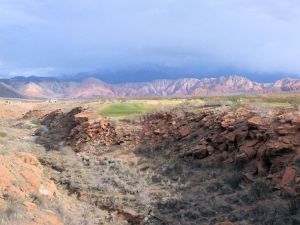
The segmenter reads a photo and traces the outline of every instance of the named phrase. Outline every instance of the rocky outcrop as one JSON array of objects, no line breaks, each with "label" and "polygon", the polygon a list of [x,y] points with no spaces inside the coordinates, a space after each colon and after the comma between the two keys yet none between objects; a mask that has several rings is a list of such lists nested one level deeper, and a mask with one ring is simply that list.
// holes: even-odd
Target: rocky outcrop
[{"label": "rocky outcrop", "polygon": [[204,108],[197,111],[186,112],[181,110],[174,110],[170,112],[164,112],[146,116],[140,124],[130,124],[123,122],[116,124],[109,120],[92,121],[82,108],[76,108],[67,113],[57,110],[45,116],[41,123],[46,126],[46,132],[38,131],[39,136],[37,140],[50,149],[58,149],[63,145],[68,144],[76,151],[100,151],[96,147],[127,146],[135,146],[141,141],[143,145],[160,145],[167,154],[177,155],[181,157],[189,157],[209,161],[213,161],[221,157],[223,162],[243,167],[245,179],[252,180],[256,177],[265,177],[275,183],[277,188],[285,191],[290,195],[299,195],[300,180],[299,171],[293,165],[300,160],[300,116],[294,112],[277,111],[265,117],[249,109],[241,108],[235,111],[231,111],[221,108]]},{"label": "rocky outcrop", "polygon": [[[178,109],[146,115],[138,122],[98,120],[96,116],[82,108],[76,108],[67,113],[57,110],[43,117],[41,122],[45,127],[37,132],[38,140],[48,140],[52,143],[62,143],[58,147],[68,144],[78,153],[66,152],[48,152],[41,162],[56,171],[53,179],[83,201],[110,212],[114,212],[130,224],[161,224],[187,224],[269,224],[257,221],[272,221],[275,214],[279,224],[288,219],[297,223],[298,204],[300,185],[299,166],[300,156],[300,116],[298,111],[275,110],[266,115],[248,108],[235,109],[228,107],[204,107],[185,110]],[[263,213],[263,219],[257,216],[258,211]],[[179,212],[185,212],[182,217],[177,217]],[[55,148],[55,146],[50,146],[49,150]]]},{"label": "rocky outcrop", "polygon": [[119,144],[116,131],[111,121],[105,120],[101,120],[101,121],[93,123],[89,123],[89,122],[82,124],[79,125],[73,128],[67,138],[67,143],[72,146],[73,146],[76,151],[81,151],[84,147],[85,149],[86,145],[91,144],[95,146],[109,146]]},{"label": "rocky outcrop", "polygon": [[39,130],[35,133],[40,135],[36,140],[50,149],[57,149],[66,144],[72,146],[75,151],[87,151],[94,152],[100,150],[96,147],[108,148],[112,146],[135,146],[141,141],[143,145],[161,145],[166,153],[176,155],[180,157],[191,157],[208,161],[212,161],[221,156],[223,162],[243,166],[245,179],[252,180],[256,177],[262,176],[275,182],[277,188],[287,191],[291,195],[299,195],[300,178],[297,169],[293,164],[300,159],[300,116],[294,112],[274,112],[265,118],[252,110],[241,108],[235,111],[231,111],[221,108],[204,108],[197,111],[186,112],[181,110],[174,110],[170,112],[162,112],[146,116],[140,124],[130,124],[122,121],[116,124],[109,120],[92,121],[91,115],[84,113],[84,108],[76,108],[67,113],[57,110],[45,116],[42,121],[45,131]]},{"label": "rocky outcrop", "polygon": [[104,119],[99,121],[94,121],[94,114],[85,113],[85,109],[80,107],[74,109],[67,113],[63,113],[61,110],[57,110],[45,116],[41,119],[41,123],[44,127],[36,131],[35,135],[38,135],[37,142],[43,144],[47,149],[58,150],[65,145],[71,145],[75,151],[93,151],[95,148],[100,146],[105,147],[116,145],[121,145],[128,146],[137,142],[139,138],[134,135],[139,130],[138,126],[130,126],[125,123],[121,123],[116,124],[112,121]]},{"label": "rocky outcrop", "polygon": [[145,119],[144,123],[142,136],[145,144],[152,145],[159,145],[163,144],[162,148],[169,154],[176,154],[180,157],[191,157],[208,161],[215,161],[217,156],[221,156],[222,161],[240,166],[244,168],[244,176],[249,179],[263,176],[275,183],[276,187],[288,192],[291,196],[299,195],[300,181],[299,170],[293,165],[300,160],[300,115],[292,112],[274,112],[266,117],[261,116],[255,112],[250,110],[241,108],[234,112],[230,111],[219,110],[215,108],[207,108],[197,112],[179,112],[159,113]]},{"label": "rocky outcrop", "polygon": [[75,117],[84,111],[84,109],[80,107],[74,109],[67,113],[64,113],[60,110],[56,110],[46,115],[41,119],[41,123],[44,127],[38,129],[35,133],[36,137],[38,135],[37,142],[44,145],[48,149],[54,149],[58,150],[63,146],[65,141],[73,128],[82,123],[86,122],[89,119],[85,117]]}]

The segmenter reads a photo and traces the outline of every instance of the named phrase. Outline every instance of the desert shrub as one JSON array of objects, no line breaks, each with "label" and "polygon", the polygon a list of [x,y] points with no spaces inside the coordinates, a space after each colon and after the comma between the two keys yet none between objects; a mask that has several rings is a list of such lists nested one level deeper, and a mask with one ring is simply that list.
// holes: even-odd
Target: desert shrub
[{"label": "desert shrub", "polygon": [[238,159],[240,160],[235,160],[234,163],[234,169],[237,171],[242,171],[245,167],[247,163],[248,162],[244,159]]},{"label": "desert shrub", "polygon": [[242,205],[241,200],[238,196],[239,195],[232,195],[234,196],[230,196],[225,198],[225,202],[226,202],[232,205],[237,205],[241,206]]},{"label": "desert shrub", "polygon": [[199,209],[202,217],[212,217],[216,216],[217,213],[215,211],[208,208],[202,207],[204,208]]},{"label": "desert shrub", "polygon": [[186,201],[182,200],[175,199],[171,199],[165,202],[159,202],[157,205],[158,210],[160,210],[162,212],[169,213],[173,213],[177,214],[179,211],[187,208],[188,204]]},{"label": "desert shrub", "polygon": [[164,144],[164,148],[163,146],[164,149],[168,149],[172,146],[172,142],[170,140],[166,140],[163,144]]},{"label": "desert shrub", "polygon": [[227,185],[223,185],[221,189],[220,194],[223,195],[233,194],[235,190],[231,188]]},{"label": "desert shrub", "polygon": [[271,202],[266,202],[257,204],[257,206],[248,214],[248,218],[253,224],[262,225],[272,225],[292,224],[297,224],[299,223],[294,223],[294,218],[290,217],[288,210],[283,205],[280,201],[275,201]]},{"label": "desert shrub", "polygon": [[11,224],[10,222],[13,222],[18,220],[22,218],[23,214],[23,208],[22,199],[16,199],[10,196],[6,197],[5,196],[6,200],[5,205],[0,208],[0,225],[4,225]]},{"label": "desert shrub", "polygon": [[294,160],[294,164],[299,168],[300,168],[300,157]]},{"label": "desert shrub", "polygon": [[236,189],[240,188],[240,185],[242,181],[242,174],[237,172],[235,172],[235,173],[227,175],[223,178],[223,182],[226,184],[228,184],[231,188]]},{"label": "desert shrub", "polygon": [[220,158],[216,158],[216,159],[210,162],[205,162],[205,163],[203,162],[201,166],[201,168],[209,170],[215,170],[219,169],[218,170],[223,168],[224,165],[222,159]]},{"label": "desert shrub", "polygon": [[230,205],[226,205],[222,204],[221,205],[215,206],[216,211],[220,213],[229,213],[233,211],[233,209]]},{"label": "desert shrub", "polygon": [[222,187],[222,184],[219,182],[215,182],[211,184],[205,189],[209,192],[215,192],[219,191]]},{"label": "desert shrub", "polygon": [[291,215],[295,215],[300,213],[300,198],[298,197],[299,198],[289,200],[288,204],[288,208]]},{"label": "desert shrub", "polygon": [[175,162],[173,165],[174,172],[178,174],[181,174],[183,172],[183,168],[181,164],[179,163],[181,162]]},{"label": "desert shrub", "polygon": [[1,131],[0,132],[0,137],[6,137],[7,135],[5,132]]},{"label": "desert shrub", "polygon": [[262,179],[258,179],[258,180],[254,182],[251,186],[249,191],[249,195],[255,200],[259,199],[263,199],[269,196],[272,191],[272,187],[271,184]]},{"label": "desert shrub", "polygon": [[198,169],[203,167],[203,162],[202,164],[201,160],[196,160],[188,158],[183,159],[185,160],[189,160],[190,161],[187,161],[191,163],[189,164],[191,169]]},{"label": "desert shrub", "polygon": [[47,200],[45,197],[38,193],[32,193],[31,192],[30,197],[32,200],[32,202],[38,205],[44,207],[42,206],[46,206]]},{"label": "desert shrub", "polygon": [[151,147],[147,146],[140,146],[136,148],[135,151],[136,153],[142,155],[147,156],[149,157],[153,155],[153,149]]},{"label": "desert shrub", "polygon": [[188,219],[189,220],[195,220],[199,218],[199,216],[197,212],[191,210],[189,211],[188,211],[184,213],[184,217]]},{"label": "desert shrub", "polygon": [[231,222],[235,223],[236,222],[244,220],[243,219],[242,215],[241,215],[238,213],[233,213],[232,215],[231,213],[228,217],[228,220]]},{"label": "desert shrub", "polygon": [[188,139],[191,141],[192,141],[198,138],[199,136],[199,134],[197,133],[192,133],[189,137],[188,135]]},{"label": "desert shrub", "polygon": [[177,161],[172,164],[167,165],[163,168],[162,173],[163,175],[168,177],[172,179],[173,177],[173,179],[177,178],[182,175],[183,175],[184,170],[182,165],[180,161]]}]

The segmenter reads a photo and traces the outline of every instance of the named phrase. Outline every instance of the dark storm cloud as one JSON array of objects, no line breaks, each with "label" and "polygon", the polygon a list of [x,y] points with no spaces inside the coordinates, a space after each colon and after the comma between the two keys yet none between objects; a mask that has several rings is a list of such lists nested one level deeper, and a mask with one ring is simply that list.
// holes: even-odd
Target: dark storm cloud
[{"label": "dark storm cloud", "polygon": [[279,72],[296,74],[300,72],[300,64],[298,60],[300,56],[300,4],[294,0],[209,0],[142,0],[66,0],[62,1],[48,0],[43,1],[35,0],[0,0],[0,74],[17,75],[26,75],[30,74],[43,75],[66,73],[71,73],[102,68],[149,64],[187,68],[192,67],[206,72],[214,69],[231,68],[231,70],[267,73]]}]

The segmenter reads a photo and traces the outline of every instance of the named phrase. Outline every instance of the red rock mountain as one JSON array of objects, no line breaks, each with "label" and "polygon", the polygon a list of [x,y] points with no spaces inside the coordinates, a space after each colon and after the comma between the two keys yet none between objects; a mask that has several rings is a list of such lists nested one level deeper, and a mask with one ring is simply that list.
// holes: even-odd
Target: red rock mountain
[{"label": "red rock mountain", "polygon": [[273,88],[278,89],[284,91],[295,91],[300,90],[300,80],[296,79],[286,78],[288,79],[285,79],[279,80],[274,83]]},{"label": "red rock mountain", "polygon": [[26,79],[20,80],[11,79],[1,80],[0,87],[0,97],[6,97],[19,98],[23,97],[32,98],[50,98],[85,99],[107,97],[133,97],[156,96],[200,96],[223,95],[248,94],[267,92],[272,92],[300,91],[300,80],[288,78],[279,80],[272,84],[265,84],[254,82],[242,76],[230,76],[226,77],[222,76],[217,78],[207,78],[201,79],[189,78],[173,80],[157,80],[150,82],[115,84],[109,84],[95,78],[88,78],[82,81],[64,81],[53,79],[41,79],[26,81]]}]

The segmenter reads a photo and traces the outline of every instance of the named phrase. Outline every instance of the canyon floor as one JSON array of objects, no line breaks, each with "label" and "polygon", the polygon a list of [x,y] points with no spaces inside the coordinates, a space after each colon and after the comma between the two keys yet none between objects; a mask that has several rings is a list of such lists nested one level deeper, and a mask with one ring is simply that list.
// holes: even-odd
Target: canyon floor
[{"label": "canyon floor", "polygon": [[234,97],[148,99],[103,99],[92,101],[58,101],[0,100],[0,225],[75,225],[118,224],[147,225],[251,225],[263,225],[300,224],[300,124],[299,95]]}]

